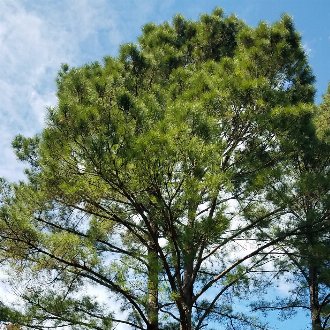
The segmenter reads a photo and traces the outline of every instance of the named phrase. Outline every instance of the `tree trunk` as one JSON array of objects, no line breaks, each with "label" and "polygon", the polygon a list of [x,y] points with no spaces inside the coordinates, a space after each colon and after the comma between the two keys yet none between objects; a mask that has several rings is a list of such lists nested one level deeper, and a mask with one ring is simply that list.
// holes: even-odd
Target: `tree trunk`
[{"label": "tree trunk", "polygon": [[183,300],[182,307],[183,305],[182,311],[183,309],[182,315],[180,315],[180,330],[192,330],[192,316],[193,294],[193,257],[194,255],[192,249],[189,247],[187,250],[187,255],[185,256],[184,265],[183,285],[182,289],[183,293]]},{"label": "tree trunk", "polygon": [[148,249],[148,319],[149,323],[147,326],[147,330],[159,330],[158,309],[158,292],[159,280],[158,276],[159,268],[158,262],[159,263],[157,254],[156,249],[152,247]]},{"label": "tree trunk", "polygon": [[309,290],[310,302],[310,306],[312,325],[312,330],[322,330],[321,320],[320,315],[320,311],[318,286],[318,282],[317,267],[313,266],[309,266]]},{"label": "tree trunk", "polygon": [[[194,268],[194,260],[196,256],[196,252],[193,246],[194,238],[194,225],[196,217],[196,211],[198,206],[198,202],[194,201],[190,201],[188,204],[188,222],[186,230],[188,235],[185,239],[184,245],[183,262],[183,270],[182,295],[181,299],[180,320],[180,330],[192,330],[192,316],[193,298],[194,294],[193,290],[194,284],[193,276]],[[198,194],[197,190],[195,194]]]},{"label": "tree trunk", "polygon": [[192,321],[191,323],[192,317],[192,311],[191,307],[187,306],[185,306],[184,309],[184,314],[180,315],[180,330],[192,330]]}]

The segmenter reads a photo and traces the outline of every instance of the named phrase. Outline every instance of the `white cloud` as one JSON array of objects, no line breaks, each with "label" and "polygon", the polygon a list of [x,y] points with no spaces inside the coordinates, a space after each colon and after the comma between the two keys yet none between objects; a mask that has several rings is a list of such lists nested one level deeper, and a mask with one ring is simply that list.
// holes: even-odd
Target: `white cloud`
[{"label": "white cloud", "polygon": [[312,56],[312,48],[306,43],[304,43],[303,46],[303,48],[307,56],[310,57]]},{"label": "white cloud", "polygon": [[[1,149],[0,168],[0,176],[4,176],[10,179],[21,177],[21,166],[15,161],[15,157],[11,149],[11,142],[14,136],[20,133],[24,135],[32,135],[40,131],[43,125],[46,107],[56,103],[55,90],[55,77],[61,63],[65,62],[76,65],[101,58],[107,54],[103,46],[116,45],[120,42],[121,38],[116,21],[116,11],[110,8],[105,0],[93,1],[82,0],[49,2],[39,1],[5,1],[0,1],[0,46],[1,50],[0,61],[0,145]],[[103,45],[103,39],[108,41],[107,45]]]},{"label": "white cloud", "polygon": [[0,297],[6,297],[6,299],[1,299],[2,302],[8,304],[12,304],[17,303],[19,299],[18,298],[13,292],[8,283],[9,277],[8,275],[3,272],[1,272],[0,275],[0,283],[1,281],[0,290]]},{"label": "white cloud", "polygon": [[288,281],[288,279],[282,278],[278,281],[276,288],[278,293],[281,297],[288,297],[291,295],[290,291],[294,289],[294,284]]}]

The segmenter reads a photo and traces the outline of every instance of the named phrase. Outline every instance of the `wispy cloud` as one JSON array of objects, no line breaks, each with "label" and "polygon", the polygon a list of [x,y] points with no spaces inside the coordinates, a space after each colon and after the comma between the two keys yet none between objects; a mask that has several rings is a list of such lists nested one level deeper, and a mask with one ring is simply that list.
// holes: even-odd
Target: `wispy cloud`
[{"label": "wispy cloud", "polygon": [[289,278],[283,278],[279,279],[276,285],[277,293],[282,297],[287,297],[291,296],[291,292],[295,287],[293,283],[291,281],[290,283],[290,276],[288,276]]},{"label": "wispy cloud", "polygon": [[307,56],[310,57],[312,56],[312,48],[306,43],[304,43],[303,46],[303,48]]},{"label": "wispy cloud", "polygon": [[117,27],[119,18],[115,10],[108,6],[106,0],[92,1],[83,0],[77,1],[5,1],[0,1],[0,46],[1,50],[0,61],[0,145],[2,156],[0,160],[0,175],[13,180],[20,176],[20,167],[15,161],[15,157],[11,149],[11,141],[16,134],[32,135],[41,130],[44,120],[46,107],[56,103],[55,90],[55,77],[61,63],[65,62],[75,65],[94,60],[106,54],[104,47],[111,48],[115,49],[122,38]]}]

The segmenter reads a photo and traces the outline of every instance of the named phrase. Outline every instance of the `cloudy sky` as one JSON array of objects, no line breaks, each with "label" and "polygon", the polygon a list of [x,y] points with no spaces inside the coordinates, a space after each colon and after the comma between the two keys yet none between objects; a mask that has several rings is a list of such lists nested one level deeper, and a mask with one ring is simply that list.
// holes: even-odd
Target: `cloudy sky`
[{"label": "cloudy sky", "polygon": [[[297,28],[302,35],[303,44],[317,79],[317,103],[320,101],[330,79],[330,0],[324,0],[195,0],[34,0],[0,0],[0,151],[0,176],[13,180],[23,178],[22,165],[17,162],[11,148],[11,141],[16,134],[31,136],[42,130],[47,106],[56,105],[56,94],[55,77],[61,63],[67,63],[71,66],[78,66],[88,62],[98,61],[107,55],[116,55],[119,45],[125,42],[134,42],[144,24],[151,21],[158,23],[171,19],[175,13],[180,13],[189,18],[196,19],[202,13],[209,12],[217,6],[223,7],[226,13],[234,13],[251,25],[255,25],[261,20],[272,22],[278,19],[282,13],[286,12],[293,16]],[[291,326],[292,330],[304,329],[301,324],[297,327]],[[279,288],[284,291],[288,288],[283,286]]]}]

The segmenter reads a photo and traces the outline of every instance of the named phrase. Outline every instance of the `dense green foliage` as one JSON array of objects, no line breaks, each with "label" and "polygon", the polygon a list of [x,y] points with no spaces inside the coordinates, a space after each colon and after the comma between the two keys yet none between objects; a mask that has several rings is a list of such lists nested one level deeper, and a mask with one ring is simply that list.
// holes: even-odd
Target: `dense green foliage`
[{"label": "dense green foliage", "polygon": [[[176,15],[172,23],[146,25],[138,43],[123,45],[117,57],[75,68],[63,65],[58,77],[58,105],[49,110],[46,126],[41,135],[33,138],[17,137],[13,144],[19,159],[28,163],[27,181],[9,185],[2,183],[2,197],[0,230],[4,254],[27,287],[22,295],[26,302],[26,314],[14,322],[42,329],[47,324],[57,327],[66,325],[74,329],[113,329],[118,322],[137,329],[201,329],[214,324],[256,329],[267,329],[259,321],[235,310],[235,299],[249,293],[257,279],[255,275],[269,260],[274,249],[296,250],[314,260],[308,244],[306,224],[317,233],[325,230],[329,207],[327,142],[320,142],[315,134],[313,114],[313,78],[297,33],[290,18],[286,16],[272,25],[261,23],[254,29],[233,16],[226,17],[219,8],[210,15],[202,15],[197,23]],[[318,207],[306,213],[299,202],[316,189],[320,192],[315,198]],[[90,294],[93,288],[107,293],[102,302]],[[308,267],[301,256],[297,261],[300,268]],[[326,102],[320,108],[321,116],[329,109]],[[318,254],[324,263],[326,271],[326,255]],[[306,157],[305,169],[299,171],[302,162]],[[289,216],[293,211],[298,215],[297,220]],[[250,246],[239,249],[241,241]],[[314,212],[311,220],[305,215]],[[111,305],[118,300],[118,308]]]},{"label": "dense green foliage", "polygon": [[269,192],[268,197],[271,201],[287,210],[287,226],[301,226],[299,235],[289,238],[280,246],[286,258],[277,260],[279,271],[288,274],[288,281],[292,283],[293,288],[288,299],[281,299],[276,302],[270,303],[262,302],[258,307],[263,309],[286,310],[291,311],[297,308],[310,309],[312,316],[312,330],[328,329],[329,309],[329,236],[330,178],[329,174],[330,154],[330,146],[324,141],[318,140],[317,135],[319,127],[313,125],[313,116],[318,116],[321,112],[324,117],[329,110],[326,101],[329,95],[325,95],[325,102],[318,107],[302,106],[278,110],[276,114],[278,130],[280,130],[278,137],[285,158],[281,161],[282,171],[282,179],[277,181],[274,177],[272,184],[268,186]]}]

